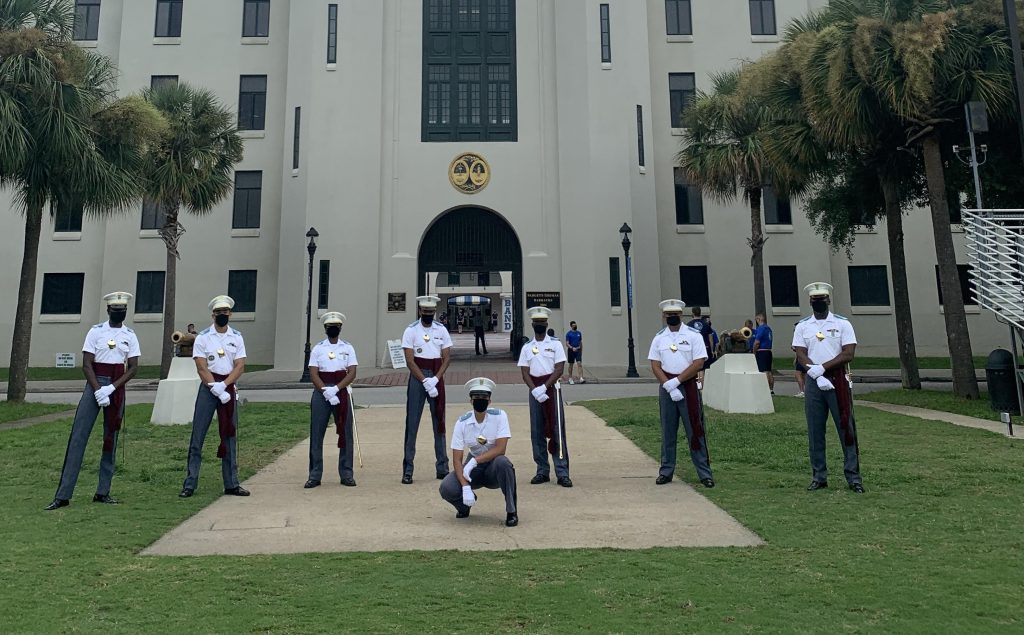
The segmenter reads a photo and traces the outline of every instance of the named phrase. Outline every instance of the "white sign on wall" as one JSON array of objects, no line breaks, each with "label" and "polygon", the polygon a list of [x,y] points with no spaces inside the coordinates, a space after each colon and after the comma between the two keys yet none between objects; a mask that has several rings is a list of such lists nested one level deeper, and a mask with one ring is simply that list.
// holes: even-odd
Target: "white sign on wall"
[{"label": "white sign on wall", "polygon": [[512,301],[512,297],[502,297],[502,328],[503,332],[511,332],[513,328]]},{"label": "white sign on wall", "polygon": [[55,367],[58,368],[74,368],[76,365],[76,357],[75,353],[57,353]]},{"label": "white sign on wall", "polygon": [[407,367],[404,352],[402,345],[402,340],[387,340],[388,351],[390,356],[392,367],[396,369]]}]

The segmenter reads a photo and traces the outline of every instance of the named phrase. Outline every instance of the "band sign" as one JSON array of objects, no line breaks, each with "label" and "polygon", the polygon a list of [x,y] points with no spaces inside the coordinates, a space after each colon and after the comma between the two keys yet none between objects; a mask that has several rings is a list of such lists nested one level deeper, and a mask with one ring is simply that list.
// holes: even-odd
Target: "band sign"
[{"label": "band sign", "polygon": [[551,309],[560,309],[560,292],[526,292],[526,301],[527,307],[534,307],[539,306]]},{"label": "band sign", "polygon": [[513,328],[512,298],[506,297],[502,299],[502,328],[503,332],[511,332]]},{"label": "band sign", "polygon": [[74,368],[76,365],[76,355],[73,353],[56,353],[56,361],[55,368]]},{"label": "band sign", "polygon": [[449,166],[449,179],[452,186],[459,191],[466,194],[474,194],[485,188],[489,182],[491,174],[489,165],[483,157],[473,153],[465,153],[456,157]]}]

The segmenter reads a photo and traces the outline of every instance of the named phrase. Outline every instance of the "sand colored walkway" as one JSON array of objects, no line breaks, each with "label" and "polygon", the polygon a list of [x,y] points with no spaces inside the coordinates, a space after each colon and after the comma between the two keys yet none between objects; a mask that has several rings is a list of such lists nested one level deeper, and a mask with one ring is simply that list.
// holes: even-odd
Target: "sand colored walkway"
[{"label": "sand colored walkway", "polygon": [[[479,499],[469,519],[456,520],[453,508],[439,498],[427,417],[420,429],[414,484],[400,485],[404,410],[400,407],[373,407],[356,411],[364,468],[356,467],[357,488],[342,487],[336,480],[337,438],[333,428],[328,430],[327,469],[323,486],[308,491],[301,488],[307,476],[308,440],[301,443],[243,484],[254,493],[250,498],[223,497],[158,540],[143,553],[149,555],[253,554],[401,550],[494,550],[601,547],[642,548],[665,546],[755,546],[762,540],[679,479],[668,485],[654,486],[657,464],[627,439],[583,407],[567,407],[571,471],[576,487],[568,489],[553,484],[529,485],[535,470],[530,451],[528,409],[523,406],[508,407],[513,436],[508,454],[517,467],[520,526],[506,529],[503,499],[499,490],[478,490]],[[207,464],[199,487],[219,487],[219,468]],[[677,476],[693,478],[683,440]],[[456,415],[465,412],[459,404],[452,404],[448,438]]]}]

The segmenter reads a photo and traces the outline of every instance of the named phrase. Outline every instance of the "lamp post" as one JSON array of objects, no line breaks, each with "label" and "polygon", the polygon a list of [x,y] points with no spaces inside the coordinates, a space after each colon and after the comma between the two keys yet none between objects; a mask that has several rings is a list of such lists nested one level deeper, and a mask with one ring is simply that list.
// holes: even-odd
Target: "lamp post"
[{"label": "lamp post", "polygon": [[300,379],[300,383],[310,383],[309,362],[311,351],[311,345],[310,341],[311,331],[311,309],[314,256],[317,248],[316,239],[320,234],[312,226],[305,235],[310,239],[307,245],[307,251],[309,255],[308,272],[308,287],[306,311],[306,335],[304,351],[304,358],[302,375]]},{"label": "lamp post", "polygon": [[639,377],[636,367],[635,358],[632,319],[632,287],[631,264],[629,252],[631,244],[629,236],[632,231],[628,224],[625,222],[619,231],[622,235],[622,245],[625,256],[626,284],[627,290],[627,309],[628,331],[628,366],[626,376],[632,378]]}]

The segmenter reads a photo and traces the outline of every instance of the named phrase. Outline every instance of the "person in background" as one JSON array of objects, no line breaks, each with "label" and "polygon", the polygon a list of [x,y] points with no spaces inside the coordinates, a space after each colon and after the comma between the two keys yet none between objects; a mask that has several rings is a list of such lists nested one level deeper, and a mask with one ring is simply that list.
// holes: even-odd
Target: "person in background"
[{"label": "person in background", "polygon": [[475,351],[477,356],[481,355],[481,348],[482,346],[484,356],[488,354],[486,346],[484,326],[485,326],[484,318],[482,309],[477,309],[474,313],[472,320],[474,329],[474,337]]},{"label": "person in background", "polygon": [[748,319],[744,322],[744,327],[750,330],[751,336],[747,338],[746,343],[746,348],[748,353],[753,353],[753,337],[755,329],[755,325],[753,321]]},{"label": "person in background", "polygon": [[694,306],[691,310],[692,319],[686,325],[699,333],[703,342],[704,342],[707,355],[703,362],[703,366],[698,373],[697,378],[698,389],[702,389],[703,385],[705,372],[710,366],[713,360],[711,351],[713,350],[712,336],[713,331],[710,325],[710,317],[706,321],[702,315],[702,309],[698,306]]},{"label": "person in background", "polygon": [[771,394],[774,395],[774,381],[772,365],[773,361],[772,346],[773,333],[771,327],[767,323],[765,315],[760,313],[755,316],[756,326],[753,336],[753,350],[759,372],[762,372],[766,374],[769,387]]},{"label": "person in background", "polygon": [[[569,384],[571,385],[577,382],[581,384],[586,383],[583,376],[582,357],[582,333],[578,329],[578,324],[573,320],[570,324],[570,330],[566,333],[565,338],[568,350],[567,357],[569,380]],[[574,364],[578,367],[578,379],[574,380],[573,376]]]},{"label": "person in background", "polygon": [[190,334],[197,335],[197,331],[195,329],[195,324],[190,322],[187,326],[187,333]]}]

